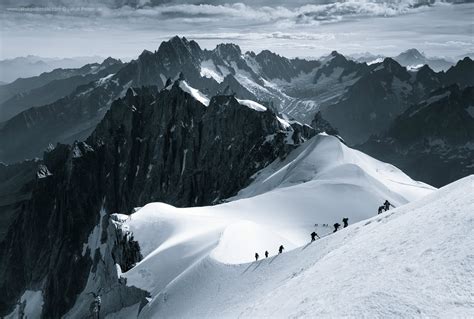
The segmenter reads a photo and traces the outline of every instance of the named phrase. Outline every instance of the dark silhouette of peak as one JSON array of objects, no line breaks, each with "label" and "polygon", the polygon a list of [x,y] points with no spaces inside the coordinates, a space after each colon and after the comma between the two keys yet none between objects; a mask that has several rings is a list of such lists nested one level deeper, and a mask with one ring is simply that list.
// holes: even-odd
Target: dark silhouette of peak
[{"label": "dark silhouette of peak", "polygon": [[257,56],[266,57],[272,58],[273,57],[278,58],[282,58],[281,56],[275,53],[268,50],[264,50],[262,51],[258,54],[257,55]]},{"label": "dark silhouette of peak", "polygon": [[139,59],[140,59],[154,55],[152,54],[154,53],[148,50],[143,50],[141,54],[139,55]]},{"label": "dark silhouette of peak", "polygon": [[217,45],[214,51],[222,58],[226,59],[235,60],[241,57],[241,50],[239,46],[231,43],[223,43]]},{"label": "dark silhouette of peak", "polygon": [[474,86],[474,64],[473,60],[466,56],[465,58],[457,62],[456,65],[448,69],[445,74],[444,81],[446,85],[457,83],[462,87],[469,86]]},{"label": "dark silhouette of peak", "polygon": [[181,55],[192,55],[198,57],[201,53],[201,49],[197,43],[193,40],[189,41],[184,37],[180,38],[179,36],[174,36],[168,41],[163,41],[160,46],[158,50],[158,54],[161,55],[166,54],[183,56]]},{"label": "dark silhouette of peak", "polygon": [[111,57],[108,57],[100,64],[104,66],[109,66],[120,63],[121,65],[122,61],[120,59],[116,59]]},{"label": "dark silhouette of peak", "polygon": [[395,60],[391,58],[388,57],[384,59],[382,63],[384,67],[385,70],[391,73],[395,73],[406,72],[406,69],[402,66]]}]

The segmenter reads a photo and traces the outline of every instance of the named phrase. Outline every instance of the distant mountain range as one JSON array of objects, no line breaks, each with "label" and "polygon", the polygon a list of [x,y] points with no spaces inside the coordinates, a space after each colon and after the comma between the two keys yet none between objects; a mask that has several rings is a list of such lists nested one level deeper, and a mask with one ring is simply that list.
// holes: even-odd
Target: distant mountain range
[{"label": "distant mountain range", "polygon": [[40,106],[51,103],[71,93],[78,87],[100,79],[119,70],[122,66],[122,61],[108,58],[101,63],[88,64],[76,69],[56,69],[50,72],[46,72],[34,77],[23,79],[18,79],[10,83],[0,87],[0,122],[6,121],[22,111],[30,108]]},{"label": "distant mountain range", "polygon": [[452,181],[474,173],[474,85],[461,89],[457,84],[441,88],[432,92],[423,100],[409,108],[395,120],[386,133],[373,137],[358,148],[363,151],[376,157],[389,162],[404,170],[413,177],[427,182],[436,186],[443,186],[448,181]]},{"label": "distant mountain range", "polygon": [[96,63],[104,59],[104,58],[98,56],[65,58],[54,58],[42,57],[31,55],[9,59],[0,60],[0,81],[8,83],[20,78],[26,78],[39,75],[44,72],[48,72],[58,68],[68,69],[75,68],[79,68],[86,64]]},{"label": "distant mountain range", "polygon": [[[382,135],[411,106],[421,102],[434,90],[457,84],[460,89],[474,85],[474,62],[469,58],[464,58],[446,71],[436,72],[426,65],[409,70],[391,57],[370,64],[354,61],[335,51],[319,60],[289,59],[266,50],[259,53],[243,52],[235,44],[221,44],[212,50],[201,49],[197,42],[175,37],[163,42],[155,52],[145,51],[135,60],[123,64],[118,60],[107,59],[100,65],[88,65],[80,69],[56,70],[33,78],[18,80],[6,86],[0,87],[0,94],[10,97],[0,105],[0,113],[6,121],[0,124],[0,160],[9,163],[41,156],[42,152],[59,142],[68,143],[87,138],[104,116],[115,99],[123,97],[130,87],[154,86],[158,89],[163,88],[183,74],[189,84],[209,99],[216,94],[234,94],[236,98],[256,101],[279,113],[282,118],[308,124],[327,122],[349,145],[364,144],[370,137]],[[415,50],[410,50],[398,56],[412,62],[420,61],[422,54]],[[452,180],[448,178],[439,183],[446,183]]]},{"label": "distant mountain range", "polygon": [[[422,67],[423,65],[427,65],[433,70],[437,72],[445,71],[455,64],[457,60],[460,60],[466,57],[470,57],[472,59],[474,56],[472,53],[467,53],[459,56],[455,58],[455,60],[449,58],[433,57],[428,57],[423,53],[414,48],[405,51],[396,56],[391,57],[401,65],[406,67],[409,69],[416,69]],[[368,52],[363,53],[350,55],[347,57],[357,62],[364,62],[370,64],[380,62],[387,57],[386,56],[373,54]]]}]

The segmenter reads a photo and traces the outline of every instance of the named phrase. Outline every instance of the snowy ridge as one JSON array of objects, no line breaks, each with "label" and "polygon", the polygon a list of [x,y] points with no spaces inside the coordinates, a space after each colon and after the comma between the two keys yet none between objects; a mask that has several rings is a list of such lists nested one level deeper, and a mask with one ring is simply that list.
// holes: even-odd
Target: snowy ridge
[{"label": "snowy ridge", "polygon": [[[231,271],[229,280],[234,283],[246,268],[251,266],[243,264],[252,260],[256,251],[262,256],[267,249],[271,256],[275,256],[277,247],[282,243],[287,251],[306,245],[311,231],[316,230],[322,236],[332,230],[320,225],[337,223],[344,217],[349,217],[352,223],[374,216],[377,208],[386,198],[397,206],[430,193],[435,189],[425,184],[416,182],[391,165],[385,164],[343,145],[337,138],[321,134],[308,141],[295,151],[284,162],[276,161],[257,175],[253,183],[240,193],[230,202],[210,207],[178,208],[162,203],[151,203],[130,216],[124,224],[125,228],[133,233],[140,246],[144,259],[132,269],[122,275],[127,278],[127,284],[149,291],[153,298],[151,304],[141,315],[146,318],[155,316],[194,317],[192,307],[174,307],[174,311],[162,305],[167,299],[170,291],[180,294],[176,289],[185,283],[194,287],[188,280],[200,280],[194,277],[206,276],[201,268],[212,267],[212,276]],[[201,304],[199,317],[220,317],[220,312],[205,312],[205,306]],[[229,311],[225,316],[236,317],[240,312],[234,313],[229,305],[219,304]],[[206,300],[187,295],[186,300],[197,304]],[[222,298],[244,298],[239,292],[236,297],[223,296]],[[222,284],[228,280],[223,276]],[[298,249],[290,254],[298,253]]]},{"label": "snowy ridge", "polygon": [[[322,239],[287,253],[249,264],[225,265],[210,256],[202,255],[191,265],[164,288],[152,291],[152,300],[140,313],[139,318],[166,317],[195,318],[200,317],[212,318],[301,317],[358,317],[363,316],[386,317],[468,317],[473,310],[470,288],[474,278],[472,258],[474,220],[471,213],[474,209],[474,199],[472,192],[474,185],[474,176],[469,176],[416,201],[354,225]],[[142,269],[142,275],[151,277],[159,269],[150,267],[146,271]],[[445,298],[445,290],[451,291],[451,298]],[[232,228],[229,235],[236,235]],[[185,252],[182,258],[190,258]],[[128,315],[138,315],[137,308],[134,313]]]},{"label": "snowy ridge", "polygon": [[[472,252],[474,248],[473,233],[474,220],[472,216],[474,201],[472,190],[474,186],[474,177],[470,176],[443,188],[420,200],[356,224],[316,242],[282,255],[249,264],[228,266],[222,264],[211,258],[201,259],[150,301],[140,314],[140,318],[160,317],[253,318],[262,317],[283,318],[306,317],[330,318],[337,317],[412,317],[468,318],[474,310],[472,302],[472,283],[474,279]],[[450,297],[446,298],[446,291],[450,291]]]},{"label": "snowy ridge", "polygon": [[190,86],[185,80],[179,82],[179,87],[184,91],[188,93],[192,96],[197,100],[206,106],[210,106],[209,105],[210,100],[203,94],[198,90]]},{"label": "snowy ridge", "polygon": [[251,100],[244,100],[238,99],[236,100],[240,103],[238,104],[244,105],[252,109],[257,111],[262,112],[266,111],[267,109],[266,107],[258,103]]}]

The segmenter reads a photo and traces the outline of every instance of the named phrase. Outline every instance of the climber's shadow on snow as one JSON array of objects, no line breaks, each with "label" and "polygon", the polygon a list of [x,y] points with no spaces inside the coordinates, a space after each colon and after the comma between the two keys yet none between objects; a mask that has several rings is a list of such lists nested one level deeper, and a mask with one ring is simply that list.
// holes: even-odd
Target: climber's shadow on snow
[{"label": "climber's shadow on snow", "polygon": [[309,243],[304,246],[303,246],[301,250],[303,251],[304,250],[312,244],[312,242],[309,242]]}]

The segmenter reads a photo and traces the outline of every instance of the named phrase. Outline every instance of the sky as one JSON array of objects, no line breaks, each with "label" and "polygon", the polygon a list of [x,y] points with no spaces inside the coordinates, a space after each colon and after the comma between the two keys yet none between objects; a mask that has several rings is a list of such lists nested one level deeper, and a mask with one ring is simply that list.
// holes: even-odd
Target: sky
[{"label": "sky", "polygon": [[88,0],[2,0],[0,7],[0,59],[31,55],[50,57],[99,56],[111,56],[127,60],[136,57],[145,49],[155,51],[161,42],[177,34],[197,41],[201,47],[212,49],[217,43],[232,42],[241,46],[244,51],[251,50],[257,52],[267,49],[288,57],[318,57],[334,50],[347,54],[367,52],[391,56],[413,47],[430,56],[456,57],[474,51],[474,1],[469,1],[459,4],[430,0],[393,0],[389,1],[373,0],[369,1],[281,0],[243,0],[237,1],[197,0],[100,0],[95,2]]}]

